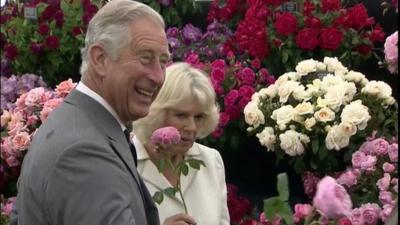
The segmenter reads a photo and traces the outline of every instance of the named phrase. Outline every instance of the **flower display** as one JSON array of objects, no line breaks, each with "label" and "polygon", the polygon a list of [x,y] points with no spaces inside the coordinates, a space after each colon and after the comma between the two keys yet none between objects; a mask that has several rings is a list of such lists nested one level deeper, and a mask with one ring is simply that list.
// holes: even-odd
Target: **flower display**
[{"label": "flower display", "polygon": [[211,61],[224,56],[223,47],[223,43],[233,35],[232,31],[225,25],[215,21],[207,26],[207,30],[203,33],[201,29],[190,24],[186,24],[182,29],[175,27],[171,27],[167,29],[167,36],[171,51],[173,59],[173,61],[180,61],[189,57],[189,54],[196,53],[201,61]]},{"label": "flower display", "polygon": [[160,128],[154,131],[150,139],[152,143],[164,146],[166,148],[167,148],[171,145],[176,144],[180,142],[181,138],[179,131],[174,127],[168,126],[170,127],[166,127]]},{"label": "flower display", "polygon": [[16,99],[23,94],[36,87],[45,87],[47,86],[44,82],[41,76],[38,76],[34,74],[22,74],[24,75],[17,76],[13,75],[9,77],[2,76],[0,77],[1,87],[1,110],[10,110],[14,108]]},{"label": "flower display", "polygon": [[363,59],[369,58],[376,43],[384,41],[385,35],[380,25],[375,22],[374,18],[368,16],[367,10],[362,2],[349,7],[342,6],[341,0],[326,0],[322,1],[306,0],[299,1],[275,0],[252,0],[248,1],[242,0],[229,0],[221,5],[219,0],[213,0],[208,16],[209,21],[215,19],[230,24],[235,31],[235,35],[225,47],[232,49],[236,52],[246,52],[253,57],[261,60],[273,73],[278,74],[293,70],[297,63],[303,59],[312,58],[320,61],[326,56],[338,56],[346,66],[355,66]]},{"label": "flower display", "polygon": [[[89,0],[84,0],[76,2],[60,1],[51,1],[51,3],[47,3],[43,0],[34,0],[17,6],[15,3],[9,3],[1,9],[2,18],[1,23],[1,48],[5,50],[1,54],[2,59],[7,60],[11,67],[11,72],[16,74],[31,73],[42,75],[44,80],[51,86],[57,84],[60,80],[79,75],[80,57],[80,49],[84,43],[84,34],[89,21],[97,11],[98,7]],[[24,18],[24,10],[28,8],[33,8],[37,14],[37,18]]]},{"label": "flower display", "polygon": [[1,199],[0,206],[1,206],[0,223],[3,224],[9,224],[9,218],[11,214],[13,206],[14,205],[16,201],[16,197],[11,197],[7,199],[4,199],[6,200]]},{"label": "flower display", "polygon": [[351,154],[357,150],[366,137],[376,130],[380,136],[395,136],[397,132],[397,104],[392,95],[392,91],[389,85],[381,81],[368,81],[363,74],[355,71],[350,71],[335,58],[325,57],[323,62],[311,59],[300,62],[296,67],[296,71],[286,73],[279,77],[275,83],[254,93],[251,100],[244,108],[245,121],[249,126],[247,131],[256,135],[262,145],[269,151],[275,151],[279,160],[286,156],[291,157],[295,170],[299,172],[306,170],[325,172],[342,170],[351,159]]},{"label": "flower display", "polygon": [[395,32],[386,38],[386,40],[384,44],[385,62],[386,62],[388,70],[393,74],[397,74],[398,72],[398,31]]},{"label": "flower display", "polygon": [[0,189],[2,193],[6,193],[6,190],[10,189],[18,176],[20,166],[23,158],[37,129],[48,117],[50,112],[56,108],[63,100],[70,90],[74,88],[76,84],[70,79],[62,82],[53,90],[49,90],[42,87],[34,88],[27,92],[22,94],[15,102],[15,108],[8,110],[3,110],[1,117],[1,154],[0,161],[2,172],[4,175],[4,183],[1,183]]}]

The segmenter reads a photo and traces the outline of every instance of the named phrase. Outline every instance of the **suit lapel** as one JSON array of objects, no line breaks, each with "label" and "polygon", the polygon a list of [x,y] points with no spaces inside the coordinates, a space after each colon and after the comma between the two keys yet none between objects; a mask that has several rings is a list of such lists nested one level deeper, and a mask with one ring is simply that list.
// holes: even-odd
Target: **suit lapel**
[{"label": "suit lapel", "polygon": [[109,138],[111,145],[113,149],[121,159],[126,166],[136,182],[141,189],[138,175],[129,146],[126,140],[123,132],[117,120],[113,117],[111,113],[106,110],[102,105],[90,97],[84,94],[77,90],[72,90],[64,101],[68,104],[76,105],[80,109],[81,109],[92,122],[96,126],[98,127],[98,132],[105,134]]}]

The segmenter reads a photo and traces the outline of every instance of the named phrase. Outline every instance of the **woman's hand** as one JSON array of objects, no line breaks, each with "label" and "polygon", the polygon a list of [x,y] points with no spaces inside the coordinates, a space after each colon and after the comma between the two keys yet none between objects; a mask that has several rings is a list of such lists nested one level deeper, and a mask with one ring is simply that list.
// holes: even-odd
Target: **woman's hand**
[{"label": "woman's hand", "polygon": [[185,214],[181,213],[182,214],[177,214],[173,216],[169,217],[164,221],[163,225],[196,225],[196,224],[195,220],[191,217]]}]

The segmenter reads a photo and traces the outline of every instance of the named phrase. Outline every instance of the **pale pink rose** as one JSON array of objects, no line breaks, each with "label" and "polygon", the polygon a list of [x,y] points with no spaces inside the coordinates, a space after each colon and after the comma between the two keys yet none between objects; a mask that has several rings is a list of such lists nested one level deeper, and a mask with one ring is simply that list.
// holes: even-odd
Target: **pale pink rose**
[{"label": "pale pink rose", "polygon": [[379,200],[384,204],[394,204],[393,194],[391,192],[387,191],[380,191],[379,194]]},{"label": "pale pink rose", "polygon": [[320,180],[321,179],[311,172],[307,171],[303,173],[302,177],[303,185],[305,192],[305,193],[309,198],[313,198],[315,194],[317,185]]},{"label": "pale pink rose", "polygon": [[28,117],[26,123],[27,126],[35,126],[39,118],[35,115],[31,115],[29,116]]},{"label": "pale pink rose", "polygon": [[294,221],[297,223],[301,221],[301,219],[305,218],[310,215],[313,209],[311,205],[309,204],[296,204],[294,208],[295,212],[293,215]]},{"label": "pale pink rose", "polygon": [[27,126],[23,123],[21,122],[17,122],[15,123],[9,123],[9,127],[8,134],[10,136],[14,136],[18,133],[24,131],[25,131],[26,127]]},{"label": "pale pink rose", "polygon": [[40,119],[42,122],[43,123],[48,117],[51,111],[53,111],[53,108],[47,107],[43,107],[42,111],[40,113]]},{"label": "pale pink rose", "polygon": [[54,99],[50,99],[44,103],[44,107],[48,107],[54,109],[57,107],[62,103],[64,99],[62,98],[52,98]]},{"label": "pale pink rose", "polygon": [[351,219],[351,221],[352,225],[364,225],[364,223],[361,209],[360,208],[356,208],[352,210]]},{"label": "pale pink rose", "polygon": [[384,173],[384,176],[382,178],[377,181],[376,185],[378,186],[379,190],[384,191],[388,190],[390,184],[391,178],[390,174],[386,173]]},{"label": "pale pink rose", "polygon": [[20,151],[26,150],[30,144],[31,141],[30,138],[29,134],[26,132],[20,132],[15,135],[12,140],[12,144],[14,148]]},{"label": "pale pink rose", "polygon": [[360,151],[357,151],[352,154],[352,164],[354,168],[360,169],[361,168],[361,164],[364,160],[365,162],[366,154],[364,152]]},{"label": "pale pink rose", "polygon": [[11,113],[9,111],[5,110],[3,110],[3,112],[1,116],[1,122],[0,120],[1,126],[2,127],[6,127],[8,122],[11,121]]},{"label": "pale pink rose", "polygon": [[396,143],[392,143],[394,144],[389,145],[388,150],[389,157],[391,162],[398,162],[398,144]]},{"label": "pale pink rose", "polygon": [[160,128],[154,131],[150,139],[154,144],[158,144],[162,145],[167,148],[168,146],[179,143],[181,139],[180,133],[179,132],[175,127],[169,126],[170,127],[166,127]]},{"label": "pale pink rose", "polygon": [[367,171],[372,172],[376,170],[375,166],[377,161],[377,157],[376,156],[368,155],[364,158],[364,160],[365,161],[361,162],[361,170],[363,170]]},{"label": "pale pink rose", "polygon": [[340,175],[340,177],[335,180],[339,183],[339,184],[344,185],[348,187],[351,187],[357,184],[357,177],[353,172],[352,170],[347,170],[347,171]]},{"label": "pale pink rose", "polygon": [[62,82],[58,85],[57,85],[55,90],[57,95],[59,95],[61,97],[66,97],[69,93],[76,85],[77,84],[73,82],[71,78],[67,80]]},{"label": "pale pink rose", "polygon": [[398,193],[398,178],[394,178],[391,180],[391,184],[394,186],[392,188],[394,192]]},{"label": "pale pink rose", "polygon": [[7,156],[5,160],[8,166],[9,165],[11,167],[16,167],[20,165],[20,162],[17,157],[13,155],[8,155],[10,156]]},{"label": "pale pink rose", "polygon": [[313,206],[324,216],[330,219],[339,219],[343,217],[348,217],[351,215],[352,207],[352,203],[350,197],[344,188],[344,187],[337,183],[335,179],[329,176],[325,176],[317,185],[317,191],[315,196],[313,200]]},{"label": "pale pink rose", "polygon": [[394,204],[384,204],[380,213],[380,215],[381,219],[385,222],[387,219],[391,214],[394,208]]},{"label": "pale pink rose", "polygon": [[386,162],[384,163],[382,169],[383,167],[384,172],[389,173],[393,172],[396,168],[393,164]]},{"label": "pale pink rose", "polygon": [[25,99],[25,105],[30,106],[40,106],[42,97],[43,96],[45,95],[45,90],[43,87],[39,87],[37,88],[31,89],[27,94],[27,95]]},{"label": "pale pink rose", "polygon": [[398,73],[398,31],[394,32],[394,33],[387,37],[384,46],[385,60],[388,65],[388,70],[392,73]]},{"label": "pale pink rose", "polygon": [[24,109],[26,107],[25,102],[26,96],[27,98],[28,93],[25,93],[21,95],[16,101],[16,109]]},{"label": "pale pink rose", "polygon": [[374,151],[373,155],[383,155],[387,154],[389,144],[386,140],[382,138],[378,138],[370,142]]},{"label": "pale pink rose", "polygon": [[378,221],[381,209],[380,208],[376,203],[371,203],[373,204],[368,203],[367,204],[363,204],[360,208],[361,208],[363,220],[365,225],[376,225]]},{"label": "pale pink rose", "polygon": [[8,198],[6,202],[2,208],[1,213],[1,215],[3,215],[7,217],[9,217],[11,214],[13,206],[13,203],[14,205],[16,201],[16,197],[11,197],[9,198]]},{"label": "pale pink rose", "polygon": [[5,137],[1,139],[1,148],[2,158],[4,158],[7,156],[5,155],[13,154],[13,150],[11,141],[11,137],[9,136],[7,137]]}]

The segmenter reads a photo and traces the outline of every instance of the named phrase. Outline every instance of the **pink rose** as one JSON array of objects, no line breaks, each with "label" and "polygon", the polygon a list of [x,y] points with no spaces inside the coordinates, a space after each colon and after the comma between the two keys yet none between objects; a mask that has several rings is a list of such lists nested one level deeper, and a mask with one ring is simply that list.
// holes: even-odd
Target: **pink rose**
[{"label": "pink rose", "polygon": [[364,223],[362,214],[362,210],[360,208],[356,208],[352,210],[351,219],[351,221],[352,225],[364,225]]},{"label": "pink rose", "polygon": [[71,78],[65,81],[64,81],[57,85],[55,90],[57,94],[61,97],[66,97],[71,90],[76,86],[76,83],[73,82]]},{"label": "pink rose", "polygon": [[363,220],[365,225],[373,225],[377,224],[379,217],[380,212],[380,208],[377,204],[373,203],[374,204],[366,203],[368,204],[364,204],[360,207],[361,209]]},{"label": "pink rose", "polygon": [[317,185],[317,191],[315,196],[313,200],[313,206],[324,216],[330,219],[339,219],[343,217],[350,217],[352,208],[352,203],[350,197],[344,188],[344,187],[337,183],[335,179],[329,176],[325,176]]},{"label": "pink rose", "polygon": [[385,204],[385,206],[384,204],[380,213],[380,217],[381,217],[383,221],[386,221],[387,219],[391,214],[393,210],[394,206],[393,204]]},{"label": "pink rose", "polygon": [[5,110],[3,110],[3,112],[1,116],[1,127],[6,127],[7,124],[10,120],[11,122],[11,113],[9,111]]},{"label": "pink rose", "polygon": [[13,205],[16,201],[16,197],[11,197],[9,198],[8,198],[6,203],[4,205],[1,211],[1,215],[4,215],[8,217],[10,216],[12,211]]},{"label": "pink rose", "polygon": [[26,150],[30,144],[31,141],[28,133],[26,132],[20,132],[15,135],[12,140],[12,144],[14,148],[20,151]]},{"label": "pink rose", "polygon": [[162,145],[167,148],[170,145],[179,143],[181,139],[180,133],[179,132],[175,127],[169,126],[170,127],[166,127],[160,128],[154,131],[150,139],[154,144],[158,144]]},{"label": "pink rose", "polygon": [[388,151],[389,157],[391,162],[398,162],[398,144],[396,143],[392,143],[394,144],[389,145]]},{"label": "pink rose", "polygon": [[385,173],[383,177],[377,181],[376,185],[378,186],[379,190],[384,191],[388,190],[390,184],[391,178],[390,174],[386,173]]},{"label": "pink rose", "polygon": [[354,168],[361,168],[361,164],[364,160],[365,162],[366,155],[365,153],[361,151],[358,151],[352,154],[352,164]]},{"label": "pink rose", "polygon": [[377,155],[385,155],[387,153],[389,144],[386,140],[382,138],[379,138],[372,141],[371,142],[374,148],[374,153]]},{"label": "pink rose", "polygon": [[393,195],[391,192],[387,191],[380,191],[379,196],[379,201],[380,199],[381,203],[386,204],[394,204]]},{"label": "pink rose", "polygon": [[296,204],[294,208],[295,212],[293,216],[296,223],[300,222],[302,218],[304,218],[310,215],[313,209],[311,205],[309,204]]},{"label": "pink rose", "polygon": [[45,89],[42,87],[38,87],[33,89],[28,92],[25,101],[25,105],[30,106],[38,106],[40,105],[42,96],[45,94]]},{"label": "pink rose", "polygon": [[382,165],[384,166],[382,167],[385,173],[389,173],[393,172],[396,168],[393,164],[386,162]]},{"label": "pink rose", "polygon": [[348,187],[351,187],[357,184],[357,177],[353,172],[352,170],[347,170],[347,171],[340,175],[340,177],[336,180],[339,184],[344,185]]},{"label": "pink rose", "polygon": [[375,156],[367,155],[364,159],[363,163],[362,161],[361,164],[361,170],[363,170],[367,171],[372,172],[376,170],[375,166],[377,161],[377,157]]}]

